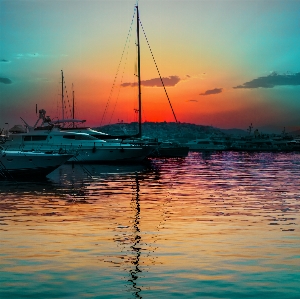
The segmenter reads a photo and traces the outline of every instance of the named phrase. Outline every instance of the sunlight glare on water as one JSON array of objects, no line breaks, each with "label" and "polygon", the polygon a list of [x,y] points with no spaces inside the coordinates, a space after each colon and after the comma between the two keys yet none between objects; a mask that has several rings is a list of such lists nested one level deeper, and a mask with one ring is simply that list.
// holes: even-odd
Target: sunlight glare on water
[{"label": "sunlight glare on water", "polygon": [[265,298],[300,298],[300,236],[299,232],[300,212],[300,154],[294,153],[192,153],[183,159],[152,159],[150,165],[63,165],[44,180],[26,182],[0,181],[0,298],[215,298]]}]

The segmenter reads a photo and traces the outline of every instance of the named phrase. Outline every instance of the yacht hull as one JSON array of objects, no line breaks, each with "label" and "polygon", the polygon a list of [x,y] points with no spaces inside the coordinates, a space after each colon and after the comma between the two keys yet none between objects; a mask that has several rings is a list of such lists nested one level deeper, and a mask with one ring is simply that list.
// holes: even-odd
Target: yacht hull
[{"label": "yacht hull", "polygon": [[0,178],[12,178],[21,177],[28,178],[33,176],[38,177],[45,176],[47,175],[64,163],[72,157],[72,155],[66,154],[50,154],[34,152],[10,151],[2,151],[0,155]]},{"label": "yacht hull", "polygon": [[32,132],[20,134],[12,134],[3,146],[8,150],[15,150],[30,151],[35,150],[45,152],[52,152],[67,153],[75,155],[69,162],[92,163],[105,163],[136,162],[143,161],[153,151],[154,147],[150,145],[139,145],[123,144],[120,142],[107,142],[103,141],[84,133],[68,132],[57,130],[48,131],[39,129]]},{"label": "yacht hull", "polygon": [[92,149],[83,149],[77,150],[77,155],[73,157],[67,162],[78,163],[120,163],[139,162],[143,161],[150,155],[154,148],[150,146],[139,147],[131,146],[129,147],[120,148],[118,147],[113,147],[109,148],[103,147],[96,147]]}]

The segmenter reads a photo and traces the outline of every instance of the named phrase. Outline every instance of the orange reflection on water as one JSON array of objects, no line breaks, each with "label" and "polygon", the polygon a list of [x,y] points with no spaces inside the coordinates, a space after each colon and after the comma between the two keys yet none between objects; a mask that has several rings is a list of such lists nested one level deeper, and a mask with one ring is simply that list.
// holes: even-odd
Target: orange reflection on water
[{"label": "orange reflection on water", "polygon": [[187,159],[153,160],[154,168],[135,171],[100,173],[91,177],[79,173],[80,168],[73,168],[67,165],[53,174],[45,184],[35,185],[2,186],[0,208],[1,262],[2,271],[14,273],[36,273],[41,280],[54,279],[54,273],[63,273],[68,281],[76,282],[89,275],[121,275],[126,282],[130,281],[136,293],[140,291],[137,282],[144,277],[149,277],[148,287],[159,290],[159,284],[154,283],[156,275],[172,284],[173,279],[187,279],[195,281],[234,282],[238,281],[242,284],[253,284],[257,278],[257,286],[264,286],[277,281],[280,273],[297,273],[299,266],[299,198],[299,156],[265,155],[252,156],[228,153],[205,156],[192,152]]}]

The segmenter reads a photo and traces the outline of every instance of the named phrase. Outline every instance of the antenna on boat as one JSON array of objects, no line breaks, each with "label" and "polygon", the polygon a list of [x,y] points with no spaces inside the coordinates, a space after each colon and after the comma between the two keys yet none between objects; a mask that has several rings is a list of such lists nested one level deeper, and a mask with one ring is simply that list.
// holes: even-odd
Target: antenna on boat
[{"label": "antenna on boat", "polygon": [[142,136],[142,125],[141,127],[142,121],[142,117],[141,113],[142,109],[141,98],[141,85],[140,66],[140,48],[139,29],[139,14],[138,5],[136,5],[137,13],[137,38],[138,56],[137,67],[138,85],[138,98],[139,110],[138,108],[139,116],[139,131],[137,137],[141,138]]},{"label": "antenna on boat", "polygon": [[64,121],[64,81],[63,70],[61,70],[61,76],[62,80],[61,84],[62,83],[61,87],[62,91],[62,118]]},{"label": "antenna on boat", "polygon": [[252,122],[247,131],[250,133],[248,134],[251,134],[253,127],[253,125]]},{"label": "antenna on boat", "polygon": [[[74,105],[75,98],[74,95],[74,87],[72,82],[72,96],[73,94],[72,101],[72,115],[73,121],[75,118],[75,113],[74,108],[75,110]],[[74,120],[73,122],[73,129],[75,125],[74,126]]]}]

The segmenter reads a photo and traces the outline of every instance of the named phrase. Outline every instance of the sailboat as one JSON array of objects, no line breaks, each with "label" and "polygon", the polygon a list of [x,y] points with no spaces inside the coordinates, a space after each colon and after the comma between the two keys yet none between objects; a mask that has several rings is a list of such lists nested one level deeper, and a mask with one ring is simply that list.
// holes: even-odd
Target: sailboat
[{"label": "sailboat", "polygon": [[[125,142],[132,144],[151,144],[155,146],[155,150],[151,152],[150,157],[165,157],[163,158],[172,157],[183,157],[187,156],[189,151],[189,147],[185,145],[182,145],[178,143],[165,140],[162,142],[155,140],[150,140],[143,137],[142,132],[142,103],[141,80],[141,65],[140,42],[140,36],[139,32],[140,26],[139,10],[138,6],[135,6],[137,15],[136,21],[137,33],[137,63],[138,95],[138,134],[126,139]],[[170,101],[168,98],[174,117],[177,123],[177,119]],[[167,94],[162,78],[160,77],[161,81],[166,93]]]},{"label": "sailboat", "polygon": [[[27,133],[12,132],[11,136],[5,141],[5,146],[11,149],[19,149],[28,150],[37,149],[41,151],[65,151],[78,154],[69,161],[83,163],[114,162],[118,163],[127,162],[141,162],[151,155],[154,149],[159,149],[159,143],[151,144],[142,141],[142,109],[141,90],[140,67],[140,53],[139,30],[139,15],[138,6],[136,6],[137,14],[137,35],[138,57],[138,82],[139,128],[138,133],[132,137],[139,138],[139,142],[123,141],[130,136],[112,136],[87,128],[75,128],[74,124],[79,122],[83,123],[84,121],[74,119],[64,119],[64,100],[63,71],[62,74],[62,119],[54,122],[47,116],[44,109],[39,110],[39,118],[33,128],[23,120],[27,128]],[[65,127],[66,122],[73,123],[72,127]],[[42,121],[42,125],[38,126],[39,121]],[[164,147],[165,157],[167,152]]]},{"label": "sailboat", "polygon": [[[176,142],[171,142],[166,140],[163,142],[159,142],[155,150],[151,154],[152,157],[162,157],[166,158],[171,157],[184,157],[188,155],[189,149],[188,147],[180,144]],[[138,70],[138,83],[139,105],[139,138],[142,138],[142,120],[141,113],[142,109],[141,90],[140,64],[140,49],[139,26],[140,22],[139,17],[139,11],[138,6],[136,6],[137,12],[137,35],[138,57],[138,64],[137,62]],[[168,98],[174,117],[177,123],[177,119],[170,101],[169,98]],[[164,89],[165,89],[165,86],[164,86],[162,78],[160,76]],[[167,94],[166,90],[165,90],[166,94]]]},{"label": "sailboat", "polygon": [[[142,133],[142,103],[141,80],[141,64],[140,41],[140,36],[139,32],[140,26],[139,11],[138,6],[135,6],[137,15],[136,19],[137,35],[137,68],[138,90],[138,132],[135,134],[111,135],[92,129],[89,127],[84,126],[85,120],[81,120],[75,119],[74,108],[74,92],[73,95],[73,119],[67,119],[57,120],[53,122],[53,125],[60,127],[60,130],[70,132],[85,133],[99,139],[115,143],[120,142],[124,145],[128,145],[141,146],[151,148],[148,157],[186,157],[189,151],[189,147],[175,142],[171,142],[166,140],[159,142],[156,140],[150,140],[144,137]],[[64,107],[63,100],[64,89],[63,80],[63,72],[62,75],[62,107]],[[177,120],[174,111],[170,102],[172,111],[177,123]]]}]

